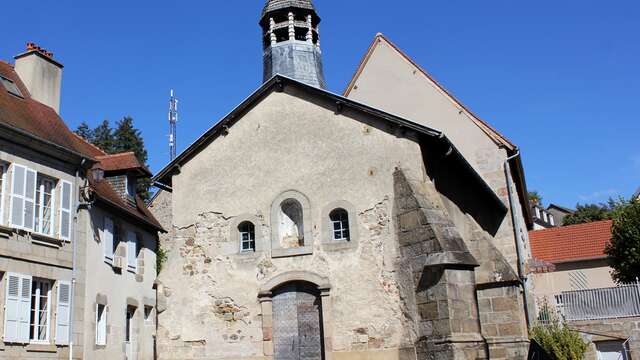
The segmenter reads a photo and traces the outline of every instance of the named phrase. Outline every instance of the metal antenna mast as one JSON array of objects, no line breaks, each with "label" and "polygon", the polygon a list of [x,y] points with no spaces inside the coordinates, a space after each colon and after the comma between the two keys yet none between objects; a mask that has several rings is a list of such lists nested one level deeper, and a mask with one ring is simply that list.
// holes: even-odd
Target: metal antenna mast
[{"label": "metal antenna mast", "polygon": [[170,128],[169,140],[170,154],[170,160],[173,161],[176,157],[177,137],[176,130],[177,132],[178,110],[178,99],[175,98],[173,88],[170,93],[169,110],[169,115],[168,113]]}]

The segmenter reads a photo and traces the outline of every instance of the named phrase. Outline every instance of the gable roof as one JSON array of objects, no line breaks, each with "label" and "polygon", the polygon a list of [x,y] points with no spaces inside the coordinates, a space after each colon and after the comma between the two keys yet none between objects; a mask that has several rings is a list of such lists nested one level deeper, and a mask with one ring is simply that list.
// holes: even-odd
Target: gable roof
[{"label": "gable roof", "polygon": [[528,232],[533,257],[537,259],[547,261],[553,263],[557,263],[607,258],[604,252],[606,246],[611,240],[611,230],[613,221],[609,220],[576,225],[553,228]]},{"label": "gable roof", "polygon": [[477,126],[487,134],[494,142],[511,150],[515,150],[517,147],[503,135],[490,125],[475,114],[449,91],[436,80],[425,70],[404,52],[381,33],[377,33],[372,43],[362,59],[343,94],[346,98],[353,89],[358,79],[366,67],[369,60],[380,43],[384,42],[394,49],[397,53],[414,67],[433,84],[451,101],[458,107],[465,111]]},{"label": "gable roof", "polygon": [[224,133],[255,104],[274,91],[284,91],[285,86],[291,86],[304,93],[320,97],[335,103],[338,112],[345,108],[371,116],[398,127],[413,131],[439,144],[446,155],[447,161],[452,161],[463,169],[469,178],[477,182],[505,211],[506,207],[485,181],[465,159],[443,132],[413,122],[395,115],[390,114],[380,110],[319,88],[311,86],[290,78],[280,75],[276,75],[259,88],[232,111],[207,131],[159,172],[152,180],[168,187],[171,187],[171,175],[193,156],[211,142]]},{"label": "gable roof", "polygon": [[[60,116],[51,108],[31,98],[29,92],[12,66],[6,62],[0,61],[0,76],[11,80],[18,88],[22,94],[23,98],[7,93],[0,84],[0,133],[10,137],[14,133],[32,139],[27,145],[44,152],[43,146],[52,147],[61,152],[65,152],[74,156],[88,160],[95,165],[114,170],[127,170],[137,168],[146,175],[151,176],[151,172],[138,162],[133,153],[128,153],[109,155],[99,148],[91,144],[70,130]],[[158,231],[164,231],[153,215],[148,211],[141,200],[137,198],[135,208],[126,203],[105,180],[92,185],[98,200],[118,211]],[[46,152],[53,156],[53,153]]]},{"label": "gable roof", "polygon": [[53,146],[62,151],[81,157],[92,159],[101,153],[93,147],[80,139],[70,130],[54,109],[31,98],[31,95],[12,66],[6,62],[0,61],[0,76],[8,79],[16,85],[22,94],[22,98],[8,93],[4,88],[0,86],[0,127],[17,132],[39,142]]},{"label": "gable roof", "polygon": [[564,212],[568,214],[571,214],[575,212],[576,211],[571,209],[561,206],[551,203],[547,208],[547,210],[554,208],[560,211]]}]

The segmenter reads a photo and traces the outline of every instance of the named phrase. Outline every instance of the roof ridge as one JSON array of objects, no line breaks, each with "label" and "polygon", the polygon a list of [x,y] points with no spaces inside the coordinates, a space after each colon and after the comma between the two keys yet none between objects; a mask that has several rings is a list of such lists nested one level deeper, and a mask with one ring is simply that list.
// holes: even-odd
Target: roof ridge
[{"label": "roof ridge", "polygon": [[[432,76],[421,66],[391,41],[382,33],[378,32],[369,48],[360,62],[355,72],[343,94],[346,98],[355,85],[356,80],[362,72],[364,66],[368,61],[378,43],[383,40],[387,43],[406,60],[415,67],[441,90],[447,96],[464,111],[469,114],[474,122],[479,127],[492,138],[495,136],[497,141],[503,145],[515,149],[518,147],[487,122],[483,120],[471,110]],[[494,136],[489,134],[490,131]]]},{"label": "roof ridge", "polygon": [[542,233],[546,233],[559,232],[563,230],[567,231],[573,229],[584,227],[599,225],[603,225],[606,223],[613,223],[613,220],[609,219],[610,220],[602,220],[589,222],[585,223],[569,225],[544,229],[530,231],[530,233],[540,234]]},{"label": "roof ridge", "polygon": [[127,155],[134,155],[135,157],[135,152],[133,151],[129,151],[127,152],[122,152],[113,154],[109,154],[105,153],[105,155],[98,156],[97,158],[117,157],[121,157]]},{"label": "roof ridge", "polygon": [[71,131],[71,133],[86,144],[104,154],[106,154],[106,152],[97,146],[93,144],[87,140],[83,137],[73,131]]}]

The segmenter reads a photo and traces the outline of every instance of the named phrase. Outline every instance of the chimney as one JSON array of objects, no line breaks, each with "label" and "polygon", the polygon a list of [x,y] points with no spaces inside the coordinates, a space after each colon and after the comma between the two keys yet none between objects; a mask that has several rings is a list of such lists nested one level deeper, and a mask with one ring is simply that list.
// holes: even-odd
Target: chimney
[{"label": "chimney", "polygon": [[53,59],[53,53],[42,48],[33,43],[27,43],[26,51],[19,55],[15,56],[15,70],[30,93],[32,98],[54,109],[58,114],[60,108],[61,86],[62,71],[63,65]]}]

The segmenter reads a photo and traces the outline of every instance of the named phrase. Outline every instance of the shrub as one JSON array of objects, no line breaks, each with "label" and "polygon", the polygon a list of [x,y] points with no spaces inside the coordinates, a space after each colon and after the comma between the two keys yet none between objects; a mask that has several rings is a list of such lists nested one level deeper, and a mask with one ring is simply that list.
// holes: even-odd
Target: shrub
[{"label": "shrub", "polygon": [[578,332],[569,329],[566,325],[556,319],[546,324],[538,324],[533,327],[530,332],[530,337],[534,340],[551,356],[557,360],[582,360],[588,348],[588,344],[584,342]]}]

